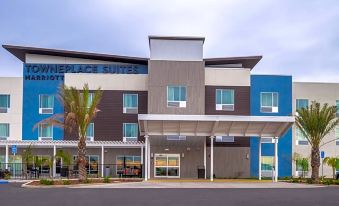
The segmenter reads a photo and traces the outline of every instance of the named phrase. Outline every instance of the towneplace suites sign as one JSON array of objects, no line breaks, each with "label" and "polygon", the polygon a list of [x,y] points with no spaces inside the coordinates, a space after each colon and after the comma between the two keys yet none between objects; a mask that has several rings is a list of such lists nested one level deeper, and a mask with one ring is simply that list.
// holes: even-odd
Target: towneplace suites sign
[{"label": "towneplace suites sign", "polygon": [[147,72],[146,68],[148,67],[142,65],[114,64],[105,65],[101,64],[24,64],[24,80],[64,80],[64,73],[91,73],[124,74],[136,74],[145,73]]}]

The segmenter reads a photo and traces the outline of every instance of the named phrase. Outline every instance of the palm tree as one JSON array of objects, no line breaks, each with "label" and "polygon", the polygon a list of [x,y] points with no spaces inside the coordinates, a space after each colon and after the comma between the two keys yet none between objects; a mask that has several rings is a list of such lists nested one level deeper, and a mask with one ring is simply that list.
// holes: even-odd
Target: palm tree
[{"label": "palm tree", "polygon": [[99,88],[92,93],[89,90],[88,84],[85,84],[82,90],[78,90],[77,88],[64,85],[60,87],[58,97],[59,101],[64,105],[64,114],[56,114],[50,117],[39,122],[35,125],[35,129],[39,124],[47,123],[49,125],[54,125],[62,127],[66,130],[73,133],[74,130],[78,135],[78,155],[77,162],[79,166],[79,181],[83,181],[87,178],[86,161],[86,134],[88,126],[99,111],[98,106],[102,96],[102,92],[100,88]]},{"label": "palm tree", "polygon": [[326,164],[332,168],[333,175],[333,179],[337,178],[336,177],[336,171],[337,165],[339,161],[339,159],[336,157],[327,157],[323,160],[323,164]]},{"label": "palm tree", "polygon": [[307,139],[311,146],[311,161],[312,173],[311,177],[313,182],[318,183],[319,181],[320,154],[320,145],[324,137],[332,131],[339,123],[339,119],[336,118],[336,110],[337,112],[336,106],[330,106],[326,103],[321,106],[320,103],[313,101],[310,106],[306,108],[302,108],[297,110],[296,121],[296,125],[301,131]]}]

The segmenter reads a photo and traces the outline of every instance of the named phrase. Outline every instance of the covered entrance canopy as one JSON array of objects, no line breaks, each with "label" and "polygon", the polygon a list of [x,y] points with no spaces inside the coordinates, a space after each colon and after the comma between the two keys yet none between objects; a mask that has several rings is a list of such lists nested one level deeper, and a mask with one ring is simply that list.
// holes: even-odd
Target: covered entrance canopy
[{"label": "covered entrance canopy", "polygon": [[[146,154],[145,167],[148,171],[146,172],[145,179],[150,178],[150,149],[149,136],[183,135],[184,136],[207,136],[211,137],[211,174],[213,174],[213,138],[216,136],[241,136],[248,137],[252,136],[263,137],[271,137],[275,139],[275,179],[277,182],[278,161],[277,150],[278,138],[280,137],[291,127],[295,120],[293,116],[248,116],[226,115],[178,115],[156,114],[139,114],[138,117],[140,134],[145,136],[145,152]],[[261,141],[259,141],[259,179],[261,179]],[[206,173],[206,149],[204,149],[204,157],[205,175]],[[213,175],[210,175],[211,181],[213,181]]]}]

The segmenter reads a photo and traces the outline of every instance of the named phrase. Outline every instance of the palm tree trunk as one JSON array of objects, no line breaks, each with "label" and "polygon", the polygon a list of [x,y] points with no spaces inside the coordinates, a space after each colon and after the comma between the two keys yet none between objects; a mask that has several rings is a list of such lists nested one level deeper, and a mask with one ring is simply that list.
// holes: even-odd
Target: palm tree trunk
[{"label": "palm tree trunk", "polygon": [[86,164],[86,144],[84,136],[79,138],[78,147],[78,158],[79,180],[80,182],[86,180],[87,175]]},{"label": "palm tree trunk", "polygon": [[315,146],[312,147],[311,156],[311,161],[312,173],[311,177],[313,182],[315,183],[319,183],[319,175],[320,159],[320,154],[319,147]]}]

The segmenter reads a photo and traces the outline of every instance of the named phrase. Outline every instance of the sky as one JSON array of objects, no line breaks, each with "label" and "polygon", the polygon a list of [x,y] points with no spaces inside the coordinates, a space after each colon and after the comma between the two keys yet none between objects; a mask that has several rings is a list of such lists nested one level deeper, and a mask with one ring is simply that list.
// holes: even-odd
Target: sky
[{"label": "sky", "polygon": [[[339,0],[333,0],[188,0],[173,0],[169,1],[153,0],[60,0],[56,1],[48,0],[0,0],[0,45],[4,44],[50,48],[144,57],[149,57],[148,35],[202,36],[206,38],[204,46],[204,58],[260,55],[264,57],[251,72],[254,74],[272,74],[293,75],[293,81],[339,82]],[[22,62],[0,47],[0,76],[22,76]]]}]

